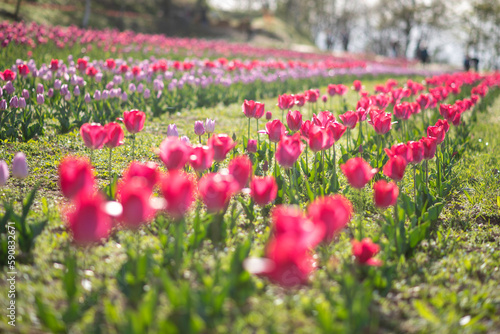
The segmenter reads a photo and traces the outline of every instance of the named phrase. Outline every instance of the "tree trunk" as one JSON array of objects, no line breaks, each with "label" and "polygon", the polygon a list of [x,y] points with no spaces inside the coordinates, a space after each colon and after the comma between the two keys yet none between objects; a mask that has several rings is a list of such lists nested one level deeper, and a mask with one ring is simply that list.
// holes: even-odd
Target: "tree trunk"
[{"label": "tree trunk", "polygon": [[82,23],[82,25],[85,29],[88,25],[89,20],[91,11],[91,0],[86,0],[85,7],[84,15]]},{"label": "tree trunk", "polygon": [[18,0],[17,2],[15,11],[14,16],[15,20],[18,21],[19,19],[19,13],[22,0]]}]

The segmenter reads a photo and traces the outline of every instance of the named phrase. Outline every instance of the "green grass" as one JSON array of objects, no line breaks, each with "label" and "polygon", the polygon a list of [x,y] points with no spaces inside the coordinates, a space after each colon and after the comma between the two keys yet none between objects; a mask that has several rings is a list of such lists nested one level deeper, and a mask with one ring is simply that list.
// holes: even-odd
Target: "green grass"
[{"label": "green grass", "polygon": [[[145,281],[139,285],[143,295],[140,305],[147,314],[147,301],[158,296],[158,306],[152,314],[155,326],[150,331],[171,332],[173,327],[183,328],[188,323],[204,332],[259,333],[291,333],[344,332],[355,331],[347,325],[345,285],[350,284],[342,271],[351,262],[350,243],[354,229],[347,229],[330,245],[321,247],[318,252],[321,266],[313,275],[308,286],[286,290],[263,279],[241,274],[237,285],[233,284],[231,261],[245,247],[250,245],[249,256],[261,256],[269,233],[269,220],[264,209],[258,213],[258,222],[248,222],[238,203],[232,201],[225,220],[234,224],[225,245],[218,246],[205,239],[194,252],[188,251],[179,271],[173,270],[170,258],[165,256],[174,242],[172,227],[163,217],[138,231],[119,231],[101,246],[77,249],[79,304],[89,300],[93,291],[97,302],[79,317],[72,328],[72,332],[125,332],[128,322],[140,313],[133,305],[127,304],[133,290],[131,282],[124,283],[122,274],[123,266],[138,258],[136,252],[148,258]],[[358,319],[368,320],[370,332],[377,333],[495,333],[500,327],[500,252],[500,216],[497,198],[500,194],[500,177],[498,170],[500,119],[500,97],[486,112],[480,113],[471,135],[471,145],[454,169],[456,178],[439,221],[432,226],[431,236],[419,245],[411,257],[389,262],[382,268],[363,271],[368,281],[381,272],[393,271],[393,283],[389,290],[379,289],[371,296],[366,296],[367,288],[362,283],[354,289]],[[63,280],[66,262],[72,253],[66,246],[69,239],[61,213],[66,203],[59,192],[57,182],[57,165],[66,154],[88,155],[77,132],[61,135],[49,132],[45,137],[26,143],[0,143],[0,157],[10,162],[16,151],[26,152],[32,174],[24,181],[10,179],[5,187],[0,188],[0,200],[17,201],[37,182],[42,182],[30,219],[49,218],[49,224],[36,241],[33,263],[17,263],[17,332],[35,332],[46,329],[39,323],[35,295],[57,314],[61,314],[67,305]],[[241,151],[241,138],[247,134],[247,119],[242,116],[240,104],[188,110],[146,121],[145,130],[139,134],[136,153],[142,161],[152,160],[161,164],[154,151],[165,136],[168,123],[176,123],[182,135],[188,135],[193,143],[198,141],[193,132],[194,120],[216,119],[216,132],[235,134]],[[379,232],[378,217],[371,205],[371,191],[364,191],[362,202],[353,191],[346,194],[358,206],[365,206],[369,213],[365,219],[366,234],[373,237]],[[113,173],[119,173],[130,161],[129,141],[125,145],[114,150]],[[108,184],[107,152],[99,151],[94,156],[100,186]],[[7,308],[7,286],[3,279],[0,283],[0,308]],[[218,310],[216,301],[227,286],[233,288]],[[176,299],[185,296],[186,289],[190,307],[176,308]],[[3,311],[0,317],[0,330],[11,332]],[[277,114],[276,99],[264,100],[267,108]],[[192,237],[193,222],[196,218],[193,212],[188,219],[188,237]],[[367,79],[362,81],[370,91],[380,79]],[[405,192],[413,192],[408,176],[404,184]],[[351,93],[346,100],[351,107],[356,100],[356,95]],[[171,286],[163,275],[170,273]],[[341,178],[341,184],[345,187],[345,179]],[[45,208],[43,197],[48,200]]]}]

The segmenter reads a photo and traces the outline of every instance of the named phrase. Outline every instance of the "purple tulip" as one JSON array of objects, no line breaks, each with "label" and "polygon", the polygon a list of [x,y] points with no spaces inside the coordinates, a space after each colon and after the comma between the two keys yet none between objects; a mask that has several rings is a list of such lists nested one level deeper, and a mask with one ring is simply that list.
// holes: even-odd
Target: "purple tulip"
[{"label": "purple tulip", "polygon": [[75,96],[79,96],[80,94],[80,90],[79,86],[75,86],[73,92],[73,93]]},{"label": "purple tulip", "polygon": [[26,105],[27,107],[26,101],[24,97],[20,97],[18,101],[18,107],[21,108],[26,108]]},{"label": "purple tulip", "polygon": [[7,108],[7,101],[4,99],[3,98],[0,102],[0,110],[6,110]]},{"label": "purple tulip", "polygon": [[90,103],[91,102],[91,98],[89,93],[86,93],[84,99],[86,103]]},{"label": "purple tulip", "polygon": [[150,90],[146,88],[144,91],[144,95],[143,93],[145,99],[149,99],[151,95],[151,94]]},{"label": "purple tulip", "polygon": [[40,105],[44,104],[45,100],[44,95],[42,94],[37,94],[37,104]]},{"label": "purple tulip", "polygon": [[19,179],[23,179],[27,177],[28,175],[28,168],[25,154],[21,152],[17,152],[12,162],[12,176]]},{"label": "purple tulip", "polygon": [[71,96],[72,97],[70,92],[68,92],[64,97],[65,100],[69,102],[71,100]]},{"label": "purple tulip", "polygon": [[28,100],[30,96],[29,93],[29,91],[25,89],[23,89],[22,93],[22,97],[26,100]]},{"label": "purple tulip", "polygon": [[271,120],[272,118],[272,113],[271,111],[267,111],[266,114],[266,120]]},{"label": "purple tulip", "polygon": [[67,84],[63,84],[61,87],[60,92],[62,96],[64,96],[68,94],[69,93],[69,89]]},{"label": "purple tulip", "polygon": [[189,138],[186,136],[182,136],[180,139],[180,140],[189,145],[191,145]]},{"label": "purple tulip", "polygon": [[204,125],[202,121],[196,121],[194,125],[194,131],[197,136],[202,136],[205,132],[205,130]]},{"label": "purple tulip", "polygon": [[37,86],[36,91],[37,94],[43,94],[44,92],[44,88],[43,84],[39,83]]},{"label": "purple tulip", "polygon": [[98,100],[97,101],[101,99],[101,92],[98,90],[95,91],[93,96],[94,100]]},{"label": "purple tulip", "polygon": [[56,90],[60,90],[62,86],[61,80],[57,79],[54,82],[54,89]]},{"label": "purple tulip", "polygon": [[9,177],[9,172],[7,164],[5,161],[1,160],[0,163],[0,186],[4,186],[6,183]]},{"label": "purple tulip", "polygon": [[131,93],[136,91],[136,87],[134,83],[130,83],[128,87],[128,89]]},{"label": "purple tulip", "polygon": [[124,103],[125,102],[128,100],[128,96],[126,92],[123,92],[121,95],[121,99]]},{"label": "purple tulip", "polygon": [[138,87],[137,85],[137,92],[139,93],[143,93],[144,89],[144,85],[142,83],[139,83]]},{"label": "purple tulip", "polygon": [[10,101],[9,104],[10,107],[13,108],[18,108],[19,106],[19,100],[17,96],[13,96]]},{"label": "purple tulip", "polygon": [[109,91],[107,90],[103,90],[101,95],[101,99],[106,100],[108,99],[109,95]]},{"label": "purple tulip", "polygon": [[52,98],[54,94],[54,90],[53,88],[49,88],[47,95],[49,98]]},{"label": "purple tulip", "polygon": [[179,136],[178,131],[176,124],[169,124],[167,130],[167,137],[177,137]]},{"label": "purple tulip", "polygon": [[95,79],[96,82],[101,82],[103,77],[103,73],[101,72],[100,72],[96,74]]}]

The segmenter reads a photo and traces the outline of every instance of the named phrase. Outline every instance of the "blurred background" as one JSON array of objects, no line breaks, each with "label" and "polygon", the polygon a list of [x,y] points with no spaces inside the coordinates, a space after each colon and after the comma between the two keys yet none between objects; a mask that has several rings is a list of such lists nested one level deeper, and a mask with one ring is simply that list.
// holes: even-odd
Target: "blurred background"
[{"label": "blurred background", "polygon": [[170,36],[220,38],[262,46],[288,48],[301,51],[322,51],[337,53],[359,53],[369,56],[401,57],[426,62],[448,64],[458,67],[470,66],[485,70],[500,68],[500,0],[270,0],[77,0],[4,0],[0,4],[0,19],[33,21],[46,24],[73,25],[99,29],[107,28],[128,29],[141,32],[166,34]]}]

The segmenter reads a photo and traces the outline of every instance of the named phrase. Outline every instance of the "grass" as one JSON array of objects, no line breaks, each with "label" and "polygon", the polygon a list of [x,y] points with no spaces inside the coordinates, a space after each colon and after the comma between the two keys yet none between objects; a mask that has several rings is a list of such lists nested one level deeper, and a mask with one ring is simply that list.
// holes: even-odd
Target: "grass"
[{"label": "grass", "polygon": [[[232,263],[240,255],[261,256],[269,233],[269,223],[265,210],[259,213],[259,220],[253,224],[247,220],[236,200],[231,203],[225,220],[235,224],[228,229],[229,238],[223,248],[203,239],[197,249],[187,251],[180,270],[173,270],[169,250],[174,241],[171,225],[162,218],[136,232],[121,230],[100,247],[72,249],[65,248],[69,237],[60,214],[66,203],[59,192],[57,182],[57,166],[61,158],[67,154],[88,155],[78,134],[74,132],[64,135],[49,133],[40,139],[26,143],[0,143],[0,156],[9,163],[16,151],[26,152],[30,167],[30,176],[24,181],[10,179],[5,187],[0,189],[0,201],[19,201],[36,182],[42,182],[30,219],[49,218],[48,226],[36,241],[32,262],[17,263],[17,325],[14,332],[35,332],[43,330],[37,309],[37,295],[58,317],[66,309],[65,282],[69,258],[75,251],[78,264],[78,304],[96,302],[73,323],[72,332],[128,332],[139,313],[151,314],[154,320],[150,332],[173,332],[174,328],[186,329],[188,325],[203,332],[260,333],[280,333],[355,332],[357,328],[348,324],[345,306],[345,288],[351,283],[342,275],[343,263],[351,263],[350,242],[353,232],[349,229],[340,235],[334,243],[319,250],[318,255],[328,258],[314,274],[308,286],[288,290],[242,272],[234,279]],[[454,169],[456,180],[440,219],[432,228],[431,237],[420,244],[411,257],[388,263],[380,271],[392,271],[394,281],[389,290],[378,289],[373,296],[367,296],[365,285],[361,284],[354,289],[356,304],[352,306],[373,333],[496,333],[500,327],[500,252],[500,216],[497,198],[500,194],[498,159],[500,152],[500,97],[486,112],[478,114],[479,119],[472,132],[472,144]],[[216,132],[235,134],[238,142],[247,132],[247,120],[241,114],[241,104],[193,109],[147,121],[145,130],[138,135],[137,155],[143,160],[152,160],[161,164],[154,151],[165,136],[168,123],[176,123],[182,135],[188,135],[193,143],[198,141],[192,130],[195,119],[216,118]],[[379,228],[375,220],[378,216],[370,206],[371,191],[366,191],[361,202],[352,191],[346,194],[358,206],[367,206],[366,235],[375,236]],[[108,184],[107,152],[101,151],[94,155],[100,186]],[[130,161],[129,145],[114,149],[113,172],[119,173]],[[145,260],[143,275],[135,274],[132,278],[125,275],[127,266],[134,266],[143,256]],[[12,333],[3,312],[1,316],[0,329]],[[268,109],[277,112],[276,99],[263,100]],[[370,91],[381,79],[367,79],[362,81]],[[8,288],[3,279],[0,283],[0,296],[6,296]],[[377,269],[373,268],[363,273],[372,279],[377,276]],[[197,218],[193,214],[187,219],[190,232]],[[136,306],[129,302],[135,292],[141,296]],[[148,312],[149,302],[158,298],[154,312]],[[357,97],[353,94],[347,97],[348,106],[352,106]],[[0,308],[5,310],[7,298],[0,298]]]}]

